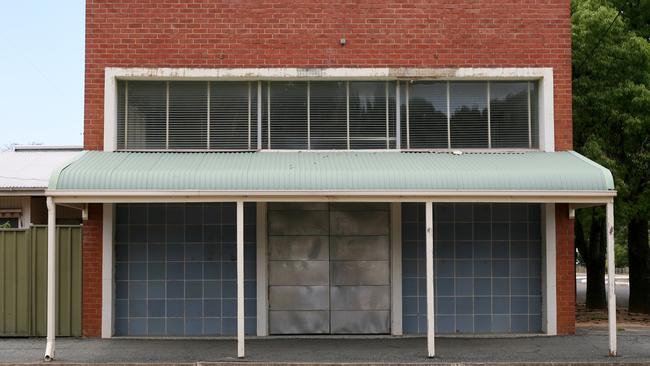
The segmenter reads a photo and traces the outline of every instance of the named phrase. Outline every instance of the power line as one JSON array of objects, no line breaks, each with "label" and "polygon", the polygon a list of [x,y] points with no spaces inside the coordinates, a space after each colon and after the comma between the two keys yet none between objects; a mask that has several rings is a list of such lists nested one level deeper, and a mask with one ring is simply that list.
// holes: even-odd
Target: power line
[{"label": "power line", "polygon": [[576,70],[581,69],[585,62],[589,59],[590,59],[594,52],[600,45],[605,37],[610,31],[613,25],[618,18],[622,13],[622,11],[619,11],[609,25],[607,29],[601,36],[598,41],[594,46],[589,53],[588,52],[589,57],[585,57]]}]

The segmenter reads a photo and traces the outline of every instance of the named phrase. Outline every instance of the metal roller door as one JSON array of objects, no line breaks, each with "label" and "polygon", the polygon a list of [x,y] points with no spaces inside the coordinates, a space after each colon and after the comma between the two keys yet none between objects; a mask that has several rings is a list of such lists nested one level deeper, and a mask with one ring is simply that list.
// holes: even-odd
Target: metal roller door
[{"label": "metal roller door", "polygon": [[312,203],[308,204],[269,204],[269,325],[271,334],[361,334],[388,333],[390,329],[390,279],[389,206],[385,204],[341,204]]}]

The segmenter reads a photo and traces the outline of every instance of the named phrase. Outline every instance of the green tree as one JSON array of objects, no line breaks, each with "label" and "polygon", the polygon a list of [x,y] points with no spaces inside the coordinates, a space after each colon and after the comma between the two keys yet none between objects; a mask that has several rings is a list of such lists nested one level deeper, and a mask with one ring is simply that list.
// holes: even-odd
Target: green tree
[{"label": "green tree", "polygon": [[648,243],[648,222],[650,218],[650,46],[647,27],[648,13],[640,14],[638,7],[648,7],[648,0],[574,0],[571,5],[573,42],[573,111],[575,146],[577,150],[613,171],[618,195],[616,202],[616,220],[619,227],[627,231],[628,255],[630,270],[630,311],[650,313],[650,247]]}]

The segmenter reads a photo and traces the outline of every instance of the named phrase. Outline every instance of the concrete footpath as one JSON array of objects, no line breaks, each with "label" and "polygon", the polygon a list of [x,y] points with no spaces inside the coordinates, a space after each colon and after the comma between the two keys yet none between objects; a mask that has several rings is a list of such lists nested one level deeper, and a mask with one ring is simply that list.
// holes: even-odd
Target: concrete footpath
[{"label": "concrete footpath", "polygon": [[[246,343],[247,356],[243,361],[236,360],[236,345],[234,340],[199,339],[169,340],[114,339],[108,340],[60,338],[57,342],[57,360],[49,364],[64,363],[90,364],[95,363],[135,364],[146,363],[171,364],[223,363],[276,364],[339,364],[344,363],[385,364],[431,363],[442,364],[510,364],[515,363],[531,365],[542,363],[569,364],[580,363],[598,364],[615,363],[635,365],[644,364],[650,365],[650,331],[646,330],[620,332],[618,340],[620,357],[613,358],[607,357],[607,333],[602,330],[588,330],[580,329],[575,336],[498,337],[474,338],[442,337],[436,339],[437,358],[426,359],[426,340],[420,337],[414,338],[303,338],[293,339],[283,338],[249,339]],[[14,364],[41,363],[46,340],[40,338],[0,339],[0,363]]]}]

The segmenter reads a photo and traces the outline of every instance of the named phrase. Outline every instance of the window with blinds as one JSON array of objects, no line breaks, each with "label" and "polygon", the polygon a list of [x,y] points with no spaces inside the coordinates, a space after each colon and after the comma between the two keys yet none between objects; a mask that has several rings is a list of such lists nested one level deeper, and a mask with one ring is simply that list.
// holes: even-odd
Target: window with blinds
[{"label": "window with blinds", "polygon": [[531,149],[539,147],[538,102],[537,82],[532,81],[419,81],[402,83],[404,92],[401,101],[401,148],[406,149],[465,149],[469,148],[486,149]]},{"label": "window with blinds", "polygon": [[538,147],[538,83],[530,81],[231,81],[119,81],[117,93],[117,128],[118,150],[290,150],[394,149],[398,146],[402,149],[525,149]]}]

